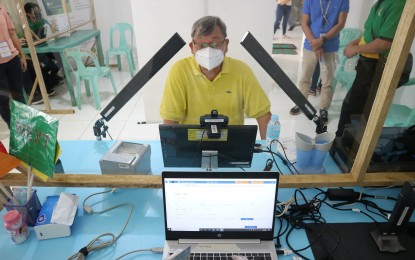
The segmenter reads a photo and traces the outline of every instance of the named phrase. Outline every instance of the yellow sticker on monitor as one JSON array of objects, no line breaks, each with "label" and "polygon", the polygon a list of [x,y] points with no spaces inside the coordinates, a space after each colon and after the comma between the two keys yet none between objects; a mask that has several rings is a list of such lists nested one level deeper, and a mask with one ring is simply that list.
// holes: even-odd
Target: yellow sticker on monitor
[{"label": "yellow sticker on monitor", "polygon": [[[209,138],[207,133],[207,129],[188,129],[188,141],[199,141],[202,139],[202,141],[227,141],[228,133],[228,129],[221,129],[221,137],[219,138]],[[202,135],[203,136],[203,140],[202,137]]]}]

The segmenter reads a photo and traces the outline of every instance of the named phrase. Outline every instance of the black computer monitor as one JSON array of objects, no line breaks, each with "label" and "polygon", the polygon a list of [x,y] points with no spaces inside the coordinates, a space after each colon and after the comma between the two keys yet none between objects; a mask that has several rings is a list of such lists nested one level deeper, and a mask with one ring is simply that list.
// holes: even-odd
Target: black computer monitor
[{"label": "black computer monitor", "polygon": [[[174,125],[160,124],[159,128],[164,167],[191,167],[208,168],[225,167],[229,168],[236,167],[250,167],[252,160],[257,133],[257,125],[230,125],[221,128],[221,138],[208,138],[207,133],[207,128],[199,125]],[[215,166],[215,159],[217,163]]]},{"label": "black computer monitor", "polygon": [[[367,171],[370,172],[411,172],[415,171],[415,165],[414,161],[415,155],[415,125],[411,126],[395,127],[383,127],[369,165]],[[343,135],[341,137],[337,137],[330,152],[334,160],[344,172],[350,172],[357,154],[362,138],[364,127],[360,126],[352,127],[345,128]]]}]

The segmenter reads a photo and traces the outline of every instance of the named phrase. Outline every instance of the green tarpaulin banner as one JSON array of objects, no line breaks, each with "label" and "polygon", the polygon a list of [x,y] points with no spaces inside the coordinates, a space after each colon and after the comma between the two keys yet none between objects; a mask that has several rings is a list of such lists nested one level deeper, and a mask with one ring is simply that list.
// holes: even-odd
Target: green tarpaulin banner
[{"label": "green tarpaulin banner", "polygon": [[57,142],[58,121],[56,118],[16,101],[12,101],[11,105],[10,140],[10,147],[9,152],[33,169],[32,171],[43,180],[47,180],[49,177],[53,177],[56,154],[57,150],[59,150]]}]

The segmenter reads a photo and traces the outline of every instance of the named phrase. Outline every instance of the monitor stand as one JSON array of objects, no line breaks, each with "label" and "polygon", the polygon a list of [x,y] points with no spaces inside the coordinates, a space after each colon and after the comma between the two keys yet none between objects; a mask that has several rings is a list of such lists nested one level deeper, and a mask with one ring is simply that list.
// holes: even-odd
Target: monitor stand
[{"label": "monitor stand", "polygon": [[409,181],[404,183],[402,188],[399,194],[398,199],[393,209],[390,217],[387,223],[377,228],[371,232],[371,236],[377,245],[380,251],[384,251],[394,253],[407,250],[400,244],[397,234],[406,229],[407,224],[409,223],[410,219],[415,207],[415,181]]},{"label": "monitor stand", "polygon": [[383,234],[381,228],[376,228],[370,232],[371,236],[377,245],[379,250],[382,252],[386,252],[397,253],[401,251],[405,251],[406,250],[401,244],[397,235],[395,234]]},{"label": "monitor stand", "polygon": [[202,151],[202,156],[201,167],[202,169],[206,169],[208,171],[212,171],[212,169],[218,168],[218,151],[217,151],[205,150],[207,151]]}]

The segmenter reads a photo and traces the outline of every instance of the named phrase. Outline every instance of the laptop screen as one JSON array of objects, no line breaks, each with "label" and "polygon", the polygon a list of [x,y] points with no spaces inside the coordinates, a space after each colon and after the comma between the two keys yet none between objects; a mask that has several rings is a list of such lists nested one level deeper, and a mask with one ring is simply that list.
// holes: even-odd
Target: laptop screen
[{"label": "laptop screen", "polygon": [[278,174],[267,172],[224,172],[218,173],[208,172],[163,172],[163,186],[166,240],[175,240],[180,238],[215,239],[261,239],[272,240],[273,235],[278,181]]}]

